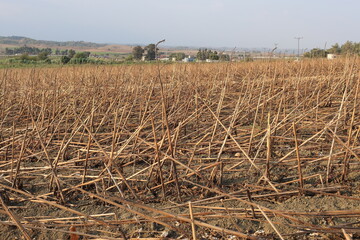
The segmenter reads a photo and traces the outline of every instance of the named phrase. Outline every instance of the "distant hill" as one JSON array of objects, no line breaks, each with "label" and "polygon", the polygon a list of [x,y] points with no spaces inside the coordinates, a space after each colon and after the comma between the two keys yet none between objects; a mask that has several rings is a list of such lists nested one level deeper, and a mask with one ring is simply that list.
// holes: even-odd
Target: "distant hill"
[{"label": "distant hill", "polygon": [[20,36],[16,36],[4,37],[0,36],[0,44],[13,45],[21,45],[19,46],[28,45],[38,45],[50,47],[79,47],[96,48],[105,46],[108,44],[101,44],[89,42],[79,41],[71,41],[61,42],[55,41],[37,40],[25,37]]},{"label": "distant hill", "polygon": [[63,42],[57,41],[37,40],[21,36],[12,36],[8,37],[0,36],[0,55],[5,52],[5,48],[14,48],[21,47],[25,45],[29,47],[58,49],[62,50],[69,49],[73,49],[77,51],[104,52],[108,52],[117,53],[127,54],[132,52],[132,46],[127,45],[113,44],[102,44],[90,42],[80,41],[67,41]]},{"label": "distant hill", "polygon": [[[62,50],[69,49],[73,49],[77,51],[85,51],[107,53],[116,53],[127,54],[131,53],[133,48],[135,45],[108,44],[103,44],[90,42],[80,41],[64,41],[66,42],[56,41],[38,40],[26,37],[20,36],[10,36],[6,37],[4,36],[0,36],[0,55],[5,53],[5,48],[15,48],[22,47],[25,45],[29,47],[58,49]],[[161,51],[169,53],[174,52],[183,52],[188,55],[192,54],[192,55],[196,54],[198,48],[194,47],[172,47],[168,46],[166,47],[162,47]]]}]

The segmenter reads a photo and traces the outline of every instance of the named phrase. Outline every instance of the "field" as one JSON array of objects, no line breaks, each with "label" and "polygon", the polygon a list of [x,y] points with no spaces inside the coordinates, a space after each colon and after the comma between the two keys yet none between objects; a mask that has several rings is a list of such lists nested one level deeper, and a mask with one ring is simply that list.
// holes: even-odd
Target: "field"
[{"label": "field", "polygon": [[259,239],[360,239],[360,58],[349,57],[331,61],[321,60],[232,63],[99,66],[73,66],[53,68],[18,68],[0,69],[0,239]]}]

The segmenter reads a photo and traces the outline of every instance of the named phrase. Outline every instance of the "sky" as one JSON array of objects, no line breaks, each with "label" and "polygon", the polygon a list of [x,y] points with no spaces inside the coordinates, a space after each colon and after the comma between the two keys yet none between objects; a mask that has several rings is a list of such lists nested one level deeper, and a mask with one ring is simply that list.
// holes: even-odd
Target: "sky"
[{"label": "sky", "polygon": [[144,44],[155,43],[162,39],[166,39],[165,46],[215,47],[258,48],[273,48],[275,43],[281,48],[297,48],[297,41],[294,37],[303,37],[300,42],[302,48],[329,47],[335,43],[343,43],[348,40],[360,43],[360,0],[189,0],[0,0],[0,36],[24,36],[40,40],[69,41],[87,41],[101,43],[136,44]]}]

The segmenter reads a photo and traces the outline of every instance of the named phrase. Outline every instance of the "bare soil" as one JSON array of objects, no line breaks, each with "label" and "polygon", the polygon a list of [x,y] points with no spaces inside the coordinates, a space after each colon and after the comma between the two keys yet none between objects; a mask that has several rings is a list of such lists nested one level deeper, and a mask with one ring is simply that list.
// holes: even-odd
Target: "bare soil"
[{"label": "bare soil", "polygon": [[191,239],[194,233],[199,239],[360,239],[360,167],[359,58],[325,61],[241,63],[194,64],[77,67],[22,69],[0,69],[0,195],[1,199],[0,220],[0,239]]}]

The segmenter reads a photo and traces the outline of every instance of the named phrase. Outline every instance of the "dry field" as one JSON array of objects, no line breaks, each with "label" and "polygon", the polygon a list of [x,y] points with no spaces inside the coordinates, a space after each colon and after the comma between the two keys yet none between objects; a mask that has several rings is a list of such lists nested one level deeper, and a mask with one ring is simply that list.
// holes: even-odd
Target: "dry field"
[{"label": "dry field", "polygon": [[11,239],[235,239],[360,239],[360,58],[349,58],[332,61],[322,60],[237,63],[108,66],[85,66],[50,68],[0,69],[0,239]]}]

